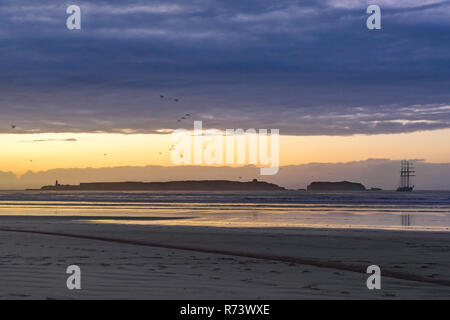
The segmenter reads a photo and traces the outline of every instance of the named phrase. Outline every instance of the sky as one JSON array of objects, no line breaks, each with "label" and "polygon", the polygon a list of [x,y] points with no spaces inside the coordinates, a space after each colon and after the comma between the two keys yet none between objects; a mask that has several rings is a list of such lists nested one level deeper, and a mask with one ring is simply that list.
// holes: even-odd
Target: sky
[{"label": "sky", "polygon": [[[296,1],[288,0],[205,0],[155,1],[125,0],[117,1],[1,0],[0,7],[0,140],[3,146],[0,157],[0,171],[17,174],[59,168],[71,168],[170,165],[167,149],[170,144],[167,132],[179,128],[192,129],[192,120],[202,120],[204,128],[277,128],[281,134],[280,162],[285,166],[315,162],[334,163],[378,158],[399,159],[408,158],[441,163],[450,162],[448,148],[450,121],[450,2],[437,0],[385,0],[373,1],[351,0]],[[368,4],[379,4],[382,13],[381,30],[367,30]],[[81,6],[81,30],[68,30],[66,8],[73,4]],[[191,115],[189,119],[178,121],[186,112]]]}]

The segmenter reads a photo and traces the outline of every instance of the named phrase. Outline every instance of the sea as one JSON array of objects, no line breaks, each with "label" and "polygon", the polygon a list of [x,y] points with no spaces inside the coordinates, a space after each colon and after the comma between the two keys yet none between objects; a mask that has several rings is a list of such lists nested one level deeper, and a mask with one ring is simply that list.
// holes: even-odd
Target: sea
[{"label": "sea", "polygon": [[[389,191],[325,192],[290,191],[246,192],[78,192],[0,191],[0,216],[20,216],[21,218],[45,216],[64,217],[68,219],[75,218],[86,223],[105,223],[151,225],[177,225],[215,227],[276,228],[368,229],[386,230],[450,232],[450,191],[419,191],[408,193]],[[154,218],[168,218],[159,220]]]}]

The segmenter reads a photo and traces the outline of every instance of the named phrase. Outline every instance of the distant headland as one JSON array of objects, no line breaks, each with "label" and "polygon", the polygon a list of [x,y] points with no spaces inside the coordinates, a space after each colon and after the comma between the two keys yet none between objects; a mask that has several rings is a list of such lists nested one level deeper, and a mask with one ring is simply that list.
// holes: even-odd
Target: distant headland
[{"label": "distant headland", "polygon": [[55,185],[44,186],[38,190],[47,191],[278,191],[286,189],[275,184],[270,183],[254,179],[251,181],[245,182],[222,180],[202,180],[180,181],[158,182],[105,182],[81,183],[78,185],[64,185],[60,184],[56,181]]},{"label": "distant headland", "polygon": [[341,181],[339,182],[313,182],[307,186],[307,190],[310,191],[362,191],[366,190],[365,186],[360,183],[357,183],[345,181]]}]

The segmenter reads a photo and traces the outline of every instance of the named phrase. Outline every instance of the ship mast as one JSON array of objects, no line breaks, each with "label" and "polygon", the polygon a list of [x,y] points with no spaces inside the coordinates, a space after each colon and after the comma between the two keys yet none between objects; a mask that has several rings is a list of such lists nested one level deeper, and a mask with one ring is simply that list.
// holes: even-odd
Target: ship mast
[{"label": "ship mast", "polygon": [[413,166],[411,162],[406,160],[402,160],[401,171],[401,187],[410,187],[411,185],[411,179],[409,178],[413,177],[415,172]]},{"label": "ship mast", "polygon": [[408,186],[410,186],[410,177],[414,177],[415,176],[414,173],[415,173],[414,168],[412,164],[413,163],[408,162]]},{"label": "ship mast", "polygon": [[411,191],[415,187],[411,185],[412,179],[411,181],[411,177],[414,177],[414,173],[415,173],[413,165],[410,161],[406,160],[402,160],[401,162],[400,181],[400,185],[398,189],[396,190],[401,191]]},{"label": "ship mast", "polygon": [[400,174],[401,173],[400,177],[401,177],[400,183],[400,187],[405,187],[405,160],[402,160],[401,163],[401,170]]},{"label": "ship mast", "polygon": [[406,186],[409,187],[410,185],[410,164],[407,160],[406,165]]}]

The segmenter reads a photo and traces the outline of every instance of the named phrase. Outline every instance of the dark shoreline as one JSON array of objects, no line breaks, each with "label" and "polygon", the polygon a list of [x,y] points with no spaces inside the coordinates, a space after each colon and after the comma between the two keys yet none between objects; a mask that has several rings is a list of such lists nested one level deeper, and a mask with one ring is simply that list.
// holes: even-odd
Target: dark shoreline
[{"label": "dark shoreline", "polygon": [[78,185],[61,185],[57,183],[52,186],[44,186],[40,189],[27,189],[27,191],[277,191],[286,190],[285,188],[271,183],[255,180],[245,182],[222,180],[200,180],[180,181],[158,182],[108,182],[86,183],[81,183]]}]

